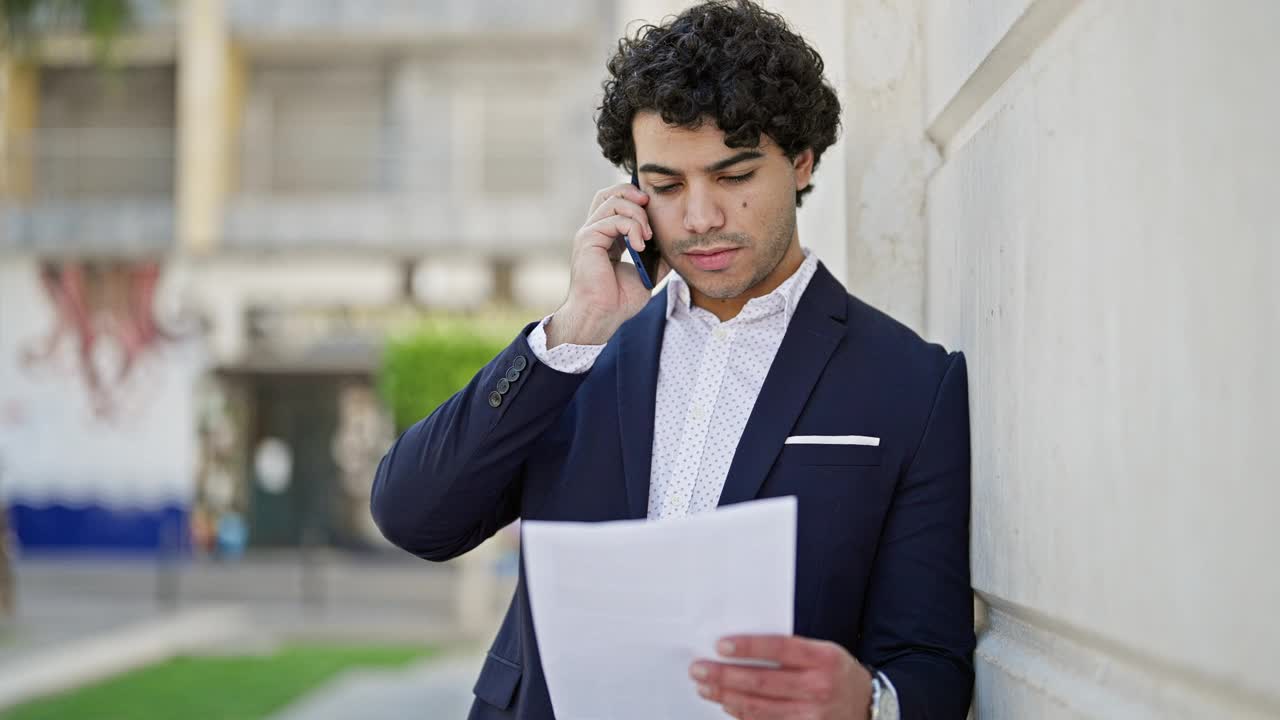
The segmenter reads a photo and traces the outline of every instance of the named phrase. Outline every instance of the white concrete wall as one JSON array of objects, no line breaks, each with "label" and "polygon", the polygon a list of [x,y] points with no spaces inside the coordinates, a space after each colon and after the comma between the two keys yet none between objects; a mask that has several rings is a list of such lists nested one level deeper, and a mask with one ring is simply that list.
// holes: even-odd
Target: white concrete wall
[{"label": "white concrete wall", "polygon": [[[797,222],[802,244],[812,249],[837,279],[844,282],[848,279],[849,253],[850,247],[846,239],[849,232],[849,218],[846,209],[848,175],[841,170],[846,166],[849,143],[846,136],[826,150],[812,178],[815,187],[805,197],[803,206],[797,210]],[[845,64],[846,40],[843,33],[845,9],[840,4],[810,0],[766,0],[762,5],[786,17],[790,26],[821,54],[826,65],[825,74],[842,102],[846,102]]]},{"label": "white concrete wall", "polygon": [[974,453],[972,561],[975,587],[989,607],[978,649],[976,715],[982,718],[1131,717],[1274,717],[1280,714],[1280,577],[1273,554],[1280,545],[1280,456],[1272,447],[1280,422],[1280,379],[1274,371],[1280,340],[1280,256],[1277,219],[1280,107],[1278,92],[1280,5],[1269,0],[1137,0],[1121,3],[1100,0],[928,0],[924,5],[925,117],[945,159],[928,184],[926,324],[929,335],[969,354]]},{"label": "white concrete wall", "polygon": [[[843,137],[840,145],[847,178],[843,207],[848,226],[846,235],[849,291],[920,332],[924,319],[924,252],[926,228],[924,206],[926,180],[937,164],[937,151],[925,133],[923,113],[920,108],[923,78],[922,53],[919,40],[920,0],[850,0],[845,3],[843,22],[844,36],[844,72],[842,76]],[[825,55],[829,66],[838,60]]]}]

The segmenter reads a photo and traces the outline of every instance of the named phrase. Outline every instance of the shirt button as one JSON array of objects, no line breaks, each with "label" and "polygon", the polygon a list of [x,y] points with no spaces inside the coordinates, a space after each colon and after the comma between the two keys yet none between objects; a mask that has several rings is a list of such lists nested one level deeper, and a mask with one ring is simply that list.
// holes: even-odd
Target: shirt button
[{"label": "shirt button", "polygon": [[489,405],[494,408],[496,408],[500,406],[502,402],[502,396],[498,391],[494,391],[489,394],[488,399]]},{"label": "shirt button", "polygon": [[512,367],[518,371],[522,371],[526,369],[527,365],[527,360],[525,356],[521,355],[517,355],[513,360]]},{"label": "shirt button", "polygon": [[721,327],[717,327],[713,332],[714,337],[719,340],[723,340],[727,335],[727,331]]},{"label": "shirt button", "polygon": [[704,409],[700,406],[695,406],[693,409],[693,416],[695,420],[700,421],[704,418]]},{"label": "shirt button", "polygon": [[505,379],[512,383],[518,381],[521,376],[521,374],[519,370],[513,367],[508,369],[505,375]]},{"label": "shirt button", "polygon": [[498,393],[505,395],[510,389],[511,385],[509,381],[505,377],[499,379],[496,384],[496,388]]}]

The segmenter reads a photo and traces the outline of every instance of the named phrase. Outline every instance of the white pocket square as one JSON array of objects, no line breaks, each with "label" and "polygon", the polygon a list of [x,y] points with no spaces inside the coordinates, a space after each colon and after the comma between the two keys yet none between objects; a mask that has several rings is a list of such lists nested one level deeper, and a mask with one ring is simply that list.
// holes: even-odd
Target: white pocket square
[{"label": "white pocket square", "polygon": [[844,445],[879,446],[880,442],[880,437],[854,435],[809,435],[805,436],[791,436],[785,439],[785,444],[811,444]]}]

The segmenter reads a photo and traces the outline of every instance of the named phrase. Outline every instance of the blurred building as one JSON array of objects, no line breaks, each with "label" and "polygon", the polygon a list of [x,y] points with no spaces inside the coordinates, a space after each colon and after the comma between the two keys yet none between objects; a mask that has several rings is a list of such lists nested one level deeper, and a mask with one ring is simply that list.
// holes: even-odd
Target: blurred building
[{"label": "blurred building", "polygon": [[314,0],[138,2],[134,28],[115,43],[108,68],[96,65],[92,40],[51,27],[35,59],[4,58],[0,81],[0,480],[22,548],[154,548],[184,543],[189,534],[238,533],[246,522],[251,545],[292,545],[304,539],[357,547],[375,539],[366,507],[369,477],[393,434],[371,383],[385,333],[424,309],[467,313],[496,304],[539,313],[557,305],[567,285],[567,248],[592,192],[616,176],[595,149],[592,115],[615,22],[610,3]]}]

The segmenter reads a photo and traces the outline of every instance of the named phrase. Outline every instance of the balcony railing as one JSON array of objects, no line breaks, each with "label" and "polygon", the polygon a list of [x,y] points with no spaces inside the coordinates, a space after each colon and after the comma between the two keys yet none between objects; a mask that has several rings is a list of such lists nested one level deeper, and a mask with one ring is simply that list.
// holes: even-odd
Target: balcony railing
[{"label": "balcony railing", "polygon": [[56,254],[68,253],[118,255],[148,254],[172,247],[175,235],[173,200],[174,174],[174,133],[172,129],[71,128],[67,129],[42,129],[7,146],[3,164],[5,197],[0,198],[0,249]]},{"label": "balcony railing", "polygon": [[524,151],[496,153],[483,143],[477,156],[457,154],[447,135],[435,141],[403,140],[393,127],[376,131],[339,127],[316,128],[300,125],[271,142],[261,141],[241,157],[239,189],[227,203],[224,230],[226,247],[280,250],[330,248],[356,248],[415,254],[419,252],[458,248],[488,252],[517,252],[517,244],[563,243],[566,228],[565,209],[578,214],[580,202],[564,203],[556,199],[567,190],[571,192],[579,178],[553,180],[555,158],[532,142]]},{"label": "balcony railing", "polygon": [[110,197],[146,198],[169,198],[173,195],[175,154],[175,130],[171,128],[43,128],[23,139],[19,139],[7,148],[4,166],[5,178],[9,194],[27,198],[36,203],[102,199]]},{"label": "balcony railing", "polygon": [[349,36],[382,35],[407,37],[446,34],[513,33],[529,34],[574,32],[596,22],[605,4],[592,0],[452,0],[321,0],[228,0],[228,10],[232,26],[237,32],[252,35],[267,35],[321,30]]},{"label": "balcony railing", "polygon": [[[335,149],[269,146],[265,152],[237,158],[239,173],[225,204],[219,245],[230,250],[364,250],[408,255],[461,249],[488,254],[516,254],[540,247],[563,247],[579,220],[581,202],[596,186],[582,173],[556,173],[545,156],[533,155],[449,159],[447,146],[392,148],[363,155],[340,143]],[[0,199],[0,250],[64,254],[148,254],[173,248],[176,233],[173,129],[48,129],[11,148],[3,159],[5,196]],[[483,176],[503,172],[501,179]]]},{"label": "balcony railing", "polygon": [[167,200],[101,200],[97,201],[53,202],[30,205],[18,205],[11,202],[0,203],[0,250],[56,254],[127,256],[155,254],[169,249],[174,245],[175,230],[173,204]]},{"label": "balcony railing", "polygon": [[551,202],[541,196],[512,196],[496,202],[451,191],[433,195],[416,195],[393,193],[304,197],[240,196],[229,202],[224,227],[225,247],[236,249],[303,250],[330,249],[362,249],[411,255],[446,250],[462,250],[490,254],[518,254],[531,249],[565,247],[579,208]]}]

